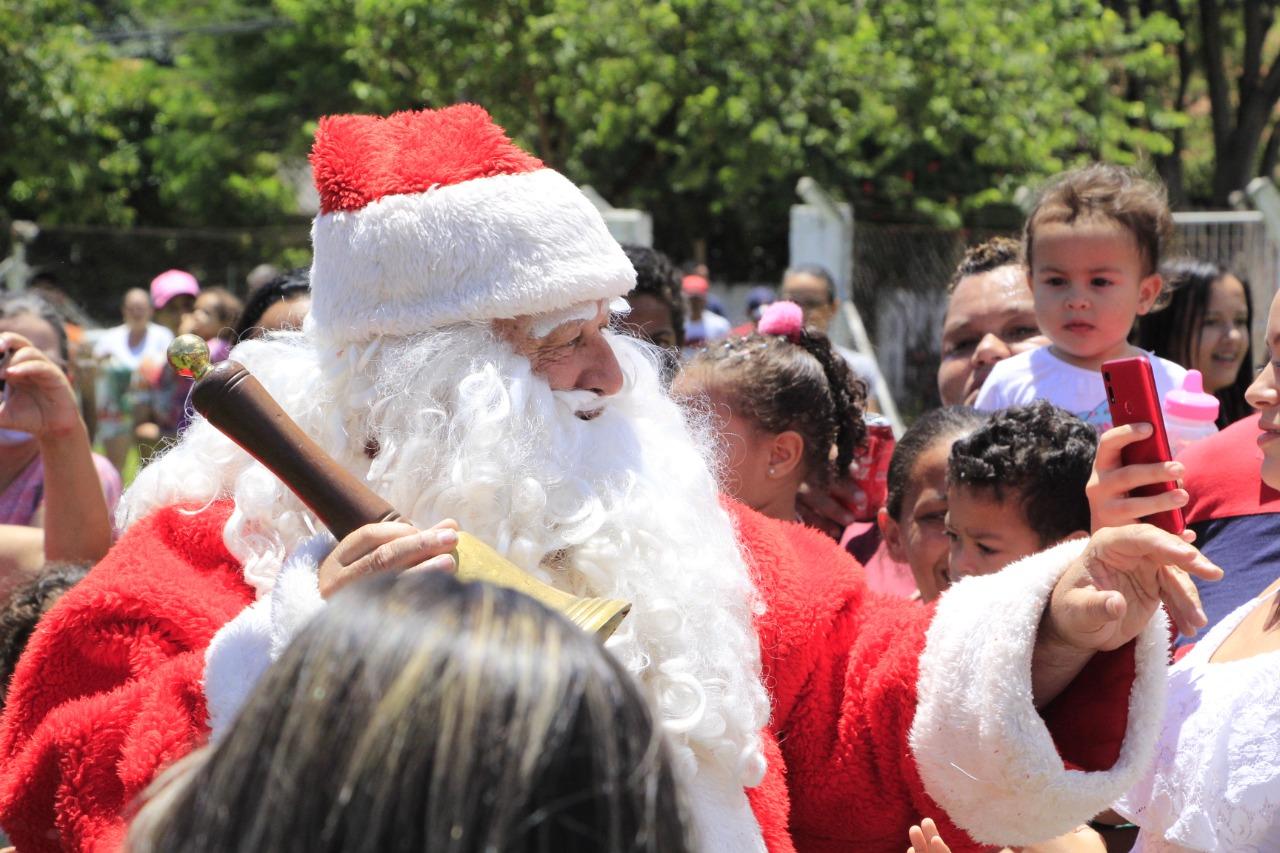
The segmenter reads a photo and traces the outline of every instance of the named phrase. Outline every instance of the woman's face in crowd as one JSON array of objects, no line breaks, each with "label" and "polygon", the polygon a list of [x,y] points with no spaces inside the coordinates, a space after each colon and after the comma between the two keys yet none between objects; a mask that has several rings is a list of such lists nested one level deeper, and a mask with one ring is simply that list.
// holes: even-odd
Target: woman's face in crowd
[{"label": "woman's face in crowd", "polygon": [[946,533],[945,519],[947,512],[947,461],[955,436],[947,436],[936,442],[917,457],[904,497],[900,520],[896,520],[897,534],[888,544],[891,556],[909,564],[923,601],[932,601],[950,585],[949,563],[950,543]]},{"label": "woman's face in crowd", "polygon": [[1250,334],[1248,305],[1243,283],[1233,275],[1228,274],[1212,282],[1200,332],[1200,338],[1193,367],[1202,373],[1205,392],[1213,393],[1234,383],[1247,352]]},{"label": "woman's face in crowd", "polygon": [[943,406],[972,405],[993,366],[1000,360],[1046,343],[1037,326],[1032,294],[1021,266],[1007,265],[990,271],[961,279],[950,297],[943,327],[942,358],[938,373],[938,387]]},{"label": "woman's face in crowd", "polygon": [[[23,314],[12,317],[0,319],[0,332],[11,332],[21,335],[29,340],[33,346],[65,371],[67,367],[59,348],[59,339],[54,329],[42,318],[29,314]],[[19,452],[26,453],[34,446],[35,436],[23,437],[23,433],[18,431],[2,430],[0,437],[0,453],[8,458],[11,451],[21,448]]]},{"label": "woman's face in crowd", "polygon": [[216,337],[223,325],[221,315],[220,296],[215,293],[202,293],[196,300],[190,316],[191,320],[191,331],[202,338],[209,339]]},{"label": "woman's face in crowd", "polygon": [[0,332],[12,332],[23,336],[28,340],[51,361],[63,369],[67,368],[59,348],[59,338],[56,332],[44,319],[32,314],[22,314],[7,318],[0,318]]},{"label": "woman's face in crowd", "polygon": [[1276,295],[1270,308],[1266,336],[1268,347],[1268,362],[1246,392],[1246,400],[1261,412],[1259,424],[1261,431],[1258,441],[1263,457],[1261,472],[1262,480],[1274,488],[1280,488],[1280,294]]},{"label": "woman's face in crowd", "polygon": [[301,329],[304,320],[309,311],[311,302],[310,296],[303,294],[290,299],[280,300],[271,305],[263,314],[259,322],[255,327],[254,337],[273,331]]},{"label": "woman's face in crowd", "polygon": [[154,318],[157,323],[169,329],[175,333],[178,333],[185,317],[192,312],[195,304],[195,297],[189,294],[180,294],[170,298],[162,308],[156,310]]}]

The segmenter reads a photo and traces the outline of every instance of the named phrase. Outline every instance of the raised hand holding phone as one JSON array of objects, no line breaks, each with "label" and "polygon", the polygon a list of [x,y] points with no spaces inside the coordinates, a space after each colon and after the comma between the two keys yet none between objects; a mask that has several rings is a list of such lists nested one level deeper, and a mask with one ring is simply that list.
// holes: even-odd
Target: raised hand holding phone
[{"label": "raised hand holding phone", "polygon": [[1101,368],[1114,428],[1102,436],[1095,461],[1095,468],[1088,489],[1095,528],[1131,523],[1136,520],[1152,524],[1180,537],[1187,531],[1181,507],[1187,503],[1188,495],[1176,482],[1184,469],[1173,461],[1153,374],[1147,358],[1134,357],[1107,361]]},{"label": "raised hand holding phone", "polygon": [[22,336],[11,332],[0,334],[0,378],[4,394],[0,397],[0,428],[27,432],[38,438],[54,439],[84,428],[70,383],[63,369]]}]

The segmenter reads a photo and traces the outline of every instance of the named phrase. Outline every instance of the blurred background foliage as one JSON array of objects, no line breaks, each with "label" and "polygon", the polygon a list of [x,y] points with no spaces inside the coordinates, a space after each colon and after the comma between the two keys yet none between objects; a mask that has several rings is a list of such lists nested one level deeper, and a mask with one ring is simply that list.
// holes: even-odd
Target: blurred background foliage
[{"label": "blurred background foliage", "polygon": [[659,246],[682,258],[708,246],[713,271],[739,280],[773,278],[786,257],[786,222],[797,178],[807,173],[853,205],[859,220],[1000,228],[1017,225],[1020,194],[1067,165],[1098,158],[1143,166],[1164,176],[1179,206],[1221,206],[1256,173],[1272,174],[1280,148],[1274,115],[1280,87],[1272,3],[1219,0],[1029,0],[1014,4],[990,0],[403,0],[0,0],[0,220],[153,227],[282,225],[302,218],[306,150],[318,115],[348,111],[381,112],[470,101],[485,105],[519,142],[579,183],[590,183],[614,204],[651,210]]}]

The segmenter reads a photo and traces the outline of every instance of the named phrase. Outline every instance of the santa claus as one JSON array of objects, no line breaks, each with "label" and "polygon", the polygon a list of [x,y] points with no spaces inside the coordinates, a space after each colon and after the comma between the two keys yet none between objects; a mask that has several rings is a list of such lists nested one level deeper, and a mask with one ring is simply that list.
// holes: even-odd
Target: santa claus
[{"label": "santa claus", "polygon": [[[241,344],[234,353],[323,448],[419,525],[451,517],[524,569],[570,592],[627,599],[634,609],[607,646],[639,681],[672,745],[701,850],[901,850],[911,821],[933,814],[958,850],[1036,841],[1060,834],[1103,808],[1130,783],[1150,752],[1161,695],[1167,626],[1157,607],[1161,593],[1190,607],[1169,563],[1208,572],[1190,545],[1152,530],[1141,545],[1154,555],[1115,572],[1117,541],[1095,536],[1063,574],[1061,559],[962,582],[933,609],[868,594],[858,566],[831,542],[799,525],[779,523],[718,499],[710,433],[665,395],[657,350],[608,329],[635,275],[596,211],[571,183],[513,145],[478,106],[381,117],[339,116],[321,121],[311,159],[323,207],[313,229],[312,312],[302,331]],[[112,848],[121,842],[128,805],[164,766],[225,727],[259,674],[332,590],[366,572],[449,566],[453,539],[445,526],[373,525],[335,543],[287,487],[198,417],[180,442],[141,473],[123,504],[124,535],[108,557],[40,625],[15,676],[0,735],[0,821],[23,851]]]}]

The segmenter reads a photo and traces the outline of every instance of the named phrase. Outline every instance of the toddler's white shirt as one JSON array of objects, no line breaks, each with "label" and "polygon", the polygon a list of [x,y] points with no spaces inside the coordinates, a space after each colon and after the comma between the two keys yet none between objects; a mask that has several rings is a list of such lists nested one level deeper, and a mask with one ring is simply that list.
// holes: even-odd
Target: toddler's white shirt
[{"label": "toddler's white shirt", "polygon": [[[1019,354],[1003,360],[995,365],[985,382],[974,405],[980,410],[991,411],[1026,404],[1043,399],[1079,417],[1094,427],[1100,433],[1111,428],[1112,424],[1101,372],[1081,368],[1063,361],[1046,346]],[[1148,353],[1161,403],[1169,391],[1181,386],[1186,370],[1180,365]]]}]

